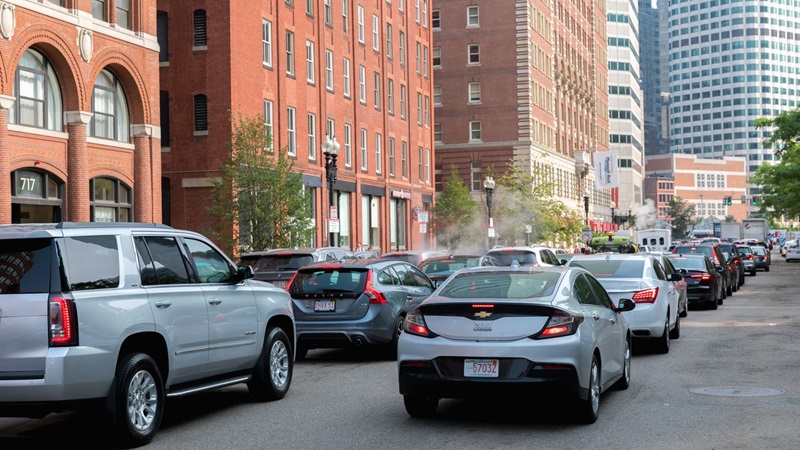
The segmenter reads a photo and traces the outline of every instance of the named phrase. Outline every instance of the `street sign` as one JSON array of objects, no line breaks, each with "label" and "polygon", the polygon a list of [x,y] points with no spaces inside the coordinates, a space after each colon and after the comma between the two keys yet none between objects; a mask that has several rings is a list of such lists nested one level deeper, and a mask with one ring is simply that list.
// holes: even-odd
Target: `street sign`
[{"label": "street sign", "polygon": [[582,230],[583,240],[585,240],[583,241],[590,242],[593,236],[593,232],[591,228],[585,228]]},{"label": "street sign", "polygon": [[488,237],[493,238],[495,237],[495,229],[493,228],[488,228]]},{"label": "street sign", "polygon": [[418,212],[417,218],[419,223],[427,223],[429,220],[429,215],[427,211],[423,211],[425,212]]},{"label": "street sign", "polygon": [[329,233],[339,233],[340,230],[340,226],[339,219],[330,219],[329,222]]},{"label": "street sign", "polygon": [[427,233],[427,222],[422,222],[420,223],[419,224],[419,230],[421,234],[423,234]]},{"label": "street sign", "polygon": [[528,224],[527,226],[526,224],[526,232],[527,234],[531,234],[532,232],[532,226]]},{"label": "street sign", "polygon": [[330,206],[330,218],[333,219],[338,219],[338,207],[336,206]]}]

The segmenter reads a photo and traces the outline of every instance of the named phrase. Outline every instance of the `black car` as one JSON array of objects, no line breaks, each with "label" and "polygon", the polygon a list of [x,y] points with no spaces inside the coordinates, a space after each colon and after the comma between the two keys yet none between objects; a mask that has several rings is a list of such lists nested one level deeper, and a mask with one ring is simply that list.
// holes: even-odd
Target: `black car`
[{"label": "black car", "polygon": [[709,257],[705,255],[695,254],[679,254],[667,255],[673,265],[684,278],[687,284],[687,297],[689,304],[696,304],[701,303],[707,305],[712,309],[717,309],[718,305],[722,303],[724,295],[722,277],[720,273],[714,266]]},{"label": "black car", "polygon": [[745,284],[745,268],[743,259],[736,244],[729,242],[722,242],[718,244],[723,253],[727,258],[728,264],[732,264],[737,273],[737,278],[738,282],[733,286],[733,291],[737,291],[739,287]]},{"label": "black car", "polygon": [[430,258],[420,263],[418,267],[433,281],[436,287],[440,284],[456,271],[463,268],[489,266],[504,266],[501,262],[493,257],[484,255],[450,255]]},{"label": "black car", "polygon": [[769,272],[771,262],[769,256],[769,252],[766,248],[759,246],[752,246],[751,248],[754,254],[755,266],[756,269],[764,269],[765,272]]},{"label": "black car", "polygon": [[718,244],[696,244],[694,245],[686,245],[678,246],[673,250],[673,254],[702,254],[708,256],[711,260],[714,267],[717,271],[724,275],[722,280],[723,286],[723,293],[722,300],[733,293],[733,286],[738,283],[733,265],[727,263],[726,258]]}]

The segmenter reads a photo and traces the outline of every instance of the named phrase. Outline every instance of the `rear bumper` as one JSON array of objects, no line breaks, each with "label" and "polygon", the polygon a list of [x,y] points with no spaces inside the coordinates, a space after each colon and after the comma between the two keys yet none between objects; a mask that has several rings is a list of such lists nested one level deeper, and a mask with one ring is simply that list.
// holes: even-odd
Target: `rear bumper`
[{"label": "rear bumper", "polygon": [[310,349],[317,348],[342,348],[365,345],[379,345],[391,342],[394,334],[395,318],[389,308],[376,305],[372,305],[365,316],[359,319],[343,320],[311,321],[296,321],[297,337],[297,345]]},{"label": "rear bumper", "polygon": [[687,298],[689,303],[698,303],[705,302],[716,301],[715,293],[710,286],[700,286],[687,289]]}]

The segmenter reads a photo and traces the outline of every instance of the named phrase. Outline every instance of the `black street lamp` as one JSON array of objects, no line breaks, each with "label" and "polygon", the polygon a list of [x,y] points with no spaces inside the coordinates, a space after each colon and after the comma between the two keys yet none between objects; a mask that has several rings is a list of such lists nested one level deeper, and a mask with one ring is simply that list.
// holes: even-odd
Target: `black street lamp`
[{"label": "black street lamp", "polygon": [[627,224],[627,228],[630,229],[631,227],[631,221],[632,219],[631,212],[632,214],[631,209],[629,206],[627,213],[628,211]]},{"label": "black street lamp", "polygon": [[615,208],[613,206],[609,209],[611,209],[611,219],[612,225],[616,224]]},{"label": "black street lamp", "polygon": [[584,195],[583,197],[584,201],[585,219],[585,227],[589,228],[589,197],[590,197],[588,188],[584,191]]},{"label": "black street lamp", "polygon": [[334,211],[337,206],[333,186],[337,179],[337,160],[340,144],[336,141],[335,137],[326,137],[322,144],[323,153],[325,156],[325,161],[326,179],[328,183],[329,197],[329,212],[328,216],[329,222],[329,246],[338,246],[337,237],[337,233],[333,231],[332,220],[338,220],[338,209],[334,215]]},{"label": "black street lamp", "polygon": [[486,197],[488,216],[489,223],[488,225],[487,238],[496,237],[494,230],[492,207],[492,197],[493,191],[495,187],[495,182],[491,176],[487,176],[483,183],[484,188],[486,192]]}]

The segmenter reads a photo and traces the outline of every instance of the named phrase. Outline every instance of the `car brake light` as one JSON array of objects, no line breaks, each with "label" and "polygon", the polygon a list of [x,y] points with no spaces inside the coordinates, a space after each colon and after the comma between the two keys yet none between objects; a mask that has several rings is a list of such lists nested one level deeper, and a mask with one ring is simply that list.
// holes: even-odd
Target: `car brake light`
[{"label": "car brake light", "polygon": [[540,339],[571,335],[577,332],[578,326],[583,320],[583,316],[575,316],[562,311],[555,311],[546,324],[544,330],[536,337]]},{"label": "car brake light", "polygon": [[638,291],[633,294],[632,299],[635,303],[654,303],[658,295],[658,287],[653,287],[647,289]]},{"label": "car brake light", "polygon": [[406,317],[404,324],[404,331],[414,335],[425,337],[434,337],[435,335],[429,330],[422,314],[417,310],[416,310],[409,313]]},{"label": "car brake light", "polygon": [[364,293],[369,297],[369,304],[386,304],[387,300],[385,296],[382,292],[375,290],[372,286],[371,280],[372,276],[372,271],[367,271],[367,277],[366,284]]},{"label": "car brake light", "polygon": [[288,292],[293,283],[299,272],[295,272],[285,287],[285,290]]},{"label": "car brake light", "polygon": [[73,300],[60,295],[50,295],[50,346],[68,346],[77,345],[77,320],[75,304]]},{"label": "car brake light", "polygon": [[696,275],[691,275],[691,278],[699,279],[702,281],[707,281],[711,279],[711,275],[709,274],[694,274]]}]

